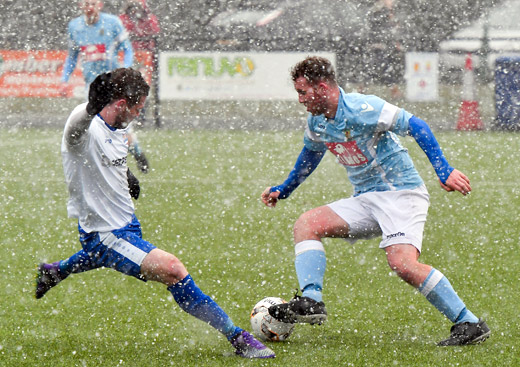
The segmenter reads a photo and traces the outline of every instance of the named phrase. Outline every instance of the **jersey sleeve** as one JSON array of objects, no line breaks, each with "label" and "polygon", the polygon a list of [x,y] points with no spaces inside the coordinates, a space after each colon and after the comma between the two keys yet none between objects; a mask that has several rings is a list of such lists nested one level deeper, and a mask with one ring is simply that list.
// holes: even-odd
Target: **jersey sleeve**
[{"label": "jersey sleeve", "polygon": [[327,150],[327,148],[324,142],[320,139],[318,135],[309,128],[309,126],[312,122],[312,117],[310,114],[307,121],[307,126],[304,135],[303,143],[304,141],[304,147],[312,151],[323,152]]},{"label": "jersey sleeve", "polygon": [[353,118],[348,123],[357,130],[365,133],[369,133],[373,132],[377,133],[389,131],[402,136],[406,136],[408,129],[408,120],[412,115],[403,109],[386,101],[379,97],[372,95],[355,94],[349,94],[350,103],[349,107],[352,111]]},{"label": "jersey sleeve", "polygon": [[73,37],[73,31],[72,33],[73,24],[69,22],[68,29],[68,53],[64,64],[62,76],[62,82],[67,83],[76,66],[80,50]]},{"label": "jersey sleeve", "polygon": [[[385,101],[378,97],[372,96],[373,105],[378,106],[379,115],[374,123],[376,124],[375,129],[376,132],[381,132],[390,131],[401,136],[406,136],[408,132],[408,120],[412,115],[403,109],[386,101]],[[371,123],[364,122],[368,125]],[[359,115],[363,115],[362,111]]]},{"label": "jersey sleeve", "polygon": [[76,149],[84,143],[87,137],[88,133],[88,129],[92,121],[92,117],[86,111],[87,101],[74,109],[68,119],[65,125],[64,132],[63,140],[67,147]]}]

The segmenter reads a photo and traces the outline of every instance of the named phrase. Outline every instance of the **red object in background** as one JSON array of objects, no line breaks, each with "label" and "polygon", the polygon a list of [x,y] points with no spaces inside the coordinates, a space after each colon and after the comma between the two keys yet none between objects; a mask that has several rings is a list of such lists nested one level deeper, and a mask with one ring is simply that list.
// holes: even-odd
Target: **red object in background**
[{"label": "red object in background", "polygon": [[[124,13],[119,16],[130,37],[134,51],[147,51],[154,52],[157,45],[156,44],[155,36],[160,32],[160,26],[157,18],[148,8],[145,0],[136,0],[129,2]],[[138,11],[131,11],[132,8]]]},{"label": "red object in background", "polygon": [[[0,50],[0,97],[62,97],[60,89],[61,85],[61,77],[65,60],[67,56],[67,51],[26,51]],[[72,96],[74,87],[84,88],[84,82],[80,67],[76,68],[69,81],[70,87],[68,92],[68,97]]]},{"label": "red object in background", "polygon": [[473,130],[482,130],[484,126],[481,119],[479,109],[479,104],[475,97],[475,89],[472,59],[471,53],[468,53],[466,59],[463,80],[463,87],[462,100],[456,130],[468,131]]},{"label": "red object in background", "polygon": [[[62,94],[63,86],[61,79],[67,51],[58,50],[36,51],[0,50],[0,97],[39,97],[43,98],[64,97],[73,98],[71,97],[85,98],[85,85],[80,66],[75,69],[65,89],[65,95]],[[134,56],[137,63],[146,80],[150,83],[152,77],[153,61],[151,54],[146,51],[137,51]],[[121,52],[120,58],[124,57]]]}]

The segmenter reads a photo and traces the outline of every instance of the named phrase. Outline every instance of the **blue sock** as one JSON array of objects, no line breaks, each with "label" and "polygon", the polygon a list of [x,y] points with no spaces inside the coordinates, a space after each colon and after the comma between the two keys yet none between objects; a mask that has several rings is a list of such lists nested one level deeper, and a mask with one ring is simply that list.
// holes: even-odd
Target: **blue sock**
[{"label": "blue sock", "polygon": [[239,333],[243,331],[243,329],[236,327],[226,313],[210,297],[203,293],[199,287],[195,283],[189,274],[184,279],[173,285],[168,287],[175,300],[184,311],[197,318],[207,323],[222,333],[230,340]]},{"label": "blue sock", "polygon": [[299,284],[303,296],[311,298],[319,302],[322,301],[322,294],[323,282],[326,265],[326,258],[323,244],[319,241],[311,240],[307,240],[296,244],[295,249],[296,255],[295,262],[295,266]]},{"label": "blue sock", "polygon": [[478,318],[468,310],[463,302],[454,290],[449,281],[441,272],[433,268],[423,283],[419,288],[419,291],[425,296],[427,300],[450,320],[455,323],[467,322],[476,323],[478,322]]},{"label": "blue sock", "polygon": [[65,260],[61,260],[59,264],[59,270],[62,275],[67,276],[73,273],[80,273],[86,271],[91,270],[98,267],[92,263],[91,258],[84,250],[80,250],[75,254]]}]

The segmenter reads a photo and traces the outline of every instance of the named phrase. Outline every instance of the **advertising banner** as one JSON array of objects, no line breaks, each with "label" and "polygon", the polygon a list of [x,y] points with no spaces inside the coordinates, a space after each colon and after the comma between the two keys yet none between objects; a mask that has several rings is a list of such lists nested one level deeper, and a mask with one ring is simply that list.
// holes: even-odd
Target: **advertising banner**
[{"label": "advertising banner", "polygon": [[438,67],[438,62],[439,58],[438,53],[428,52],[410,52],[406,54],[406,69],[405,73],[406,85],[406,98],[410,101],[425,102],[438,101],[438,80],[439,76]]},{"label": "advertising banner", "polygon": [[[161,99],[192,100],[295,100],[297,96],[290,77],[290,68],[309,55],[307,53],[294,53],[272,52],[268,53],[254,52],[161,52],[159,59],[159,87]],[[336,66],[336,54],[319,52],[314,54],[326,57]]]},{"label": "advertising banner", "polygon": [[[67,56],[67,51],[24,51],[0,50],[0,97],[65,97],[86,98],[85,86],[81,70],[81,64],[79,60],[76,68],[70,78],[65,91],[61,90],[61,79],[64,63]],[[135,52],[136,67],[145,75],[146,80],[151,81],[152,57],[149,52]]]},{"label": "advertising banner", "polygon": [[[60,96],[59,90],[61,83],[61,77],[63,66],[67,53],[66,51],[22,51],[0,50],[0,97],[56,97]],[[80,69],[78,67],[70,78],[70,94],[76,88],[81,88],[84,84]]]}]

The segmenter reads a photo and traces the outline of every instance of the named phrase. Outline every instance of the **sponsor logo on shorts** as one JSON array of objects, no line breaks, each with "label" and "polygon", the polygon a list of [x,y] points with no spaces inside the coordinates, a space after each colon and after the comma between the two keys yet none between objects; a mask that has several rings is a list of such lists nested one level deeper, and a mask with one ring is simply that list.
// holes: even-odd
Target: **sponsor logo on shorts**
[{"label": "sponsor logo on shorts", "polygon": [[404,237],[405,235],[406,234],[402,232],[398,232],[396,233],[390,234],[385,237],[388,239],[398,237]]}]

